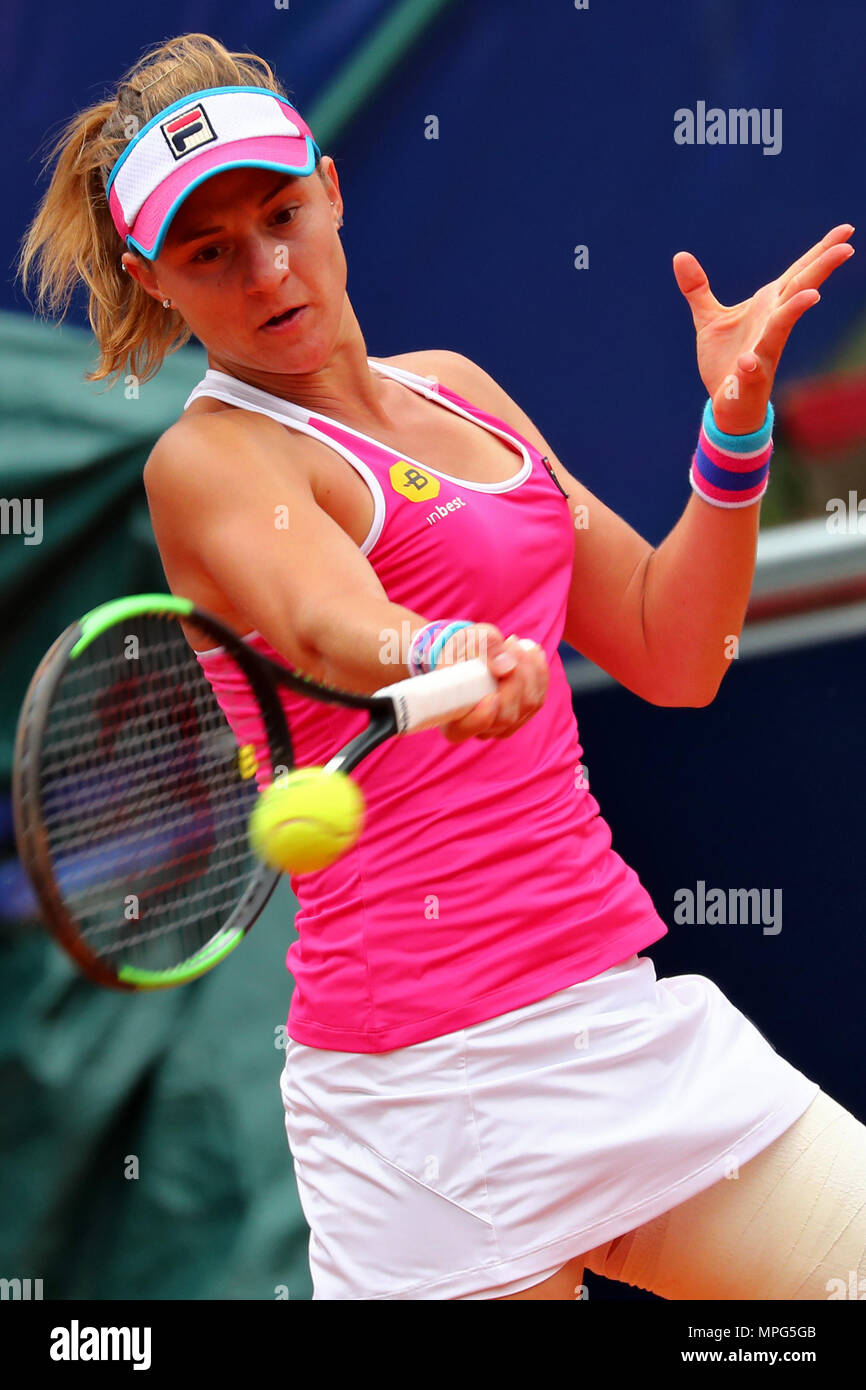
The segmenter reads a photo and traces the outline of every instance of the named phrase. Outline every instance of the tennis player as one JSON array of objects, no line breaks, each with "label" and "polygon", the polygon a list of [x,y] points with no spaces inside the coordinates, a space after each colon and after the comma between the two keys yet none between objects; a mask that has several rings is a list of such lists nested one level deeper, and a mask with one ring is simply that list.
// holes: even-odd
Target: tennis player
[{"label": "tennis player", "polygon": [[[266,62],[192,33],[150,50],[110,98],[76,114],[59,139],[57,166],[22,249],[22,276],[39,260],[39,307],[60,311],[79,278],[86,284],[101,363],[87,379],[156,373],[164,356],[194,334],[207,348],[208,369],[146,463],[146,488],[167,582],[268,654],[329,683],[362,692],[481,652],[498,680],[497,691],[449,726],[400,739],[368,758],[357,773],[369,810],[360,843],[328,869],[291,880],[300,905],[287,964],[295,979],[281,1092],[318,1299],[577,1299],[586,1268],[674,1299],[822,1299],[866,1274],[866,1127],[784,1058],[712,981],[697,974],[658,979],[647,949],[668,931],[636,873],[621,860],[582,772],[582,750],[558,645],[565,640],[653,705],[704,706],[715,697],[746,610],[772,446],[770,391],[784,342],[827,278],[850,254],[851,225],[837,226],[774,281],[736,307],[719,305],[696,258],[679,252],[673,270],[697,328],[698,366],[708,397],[689,474],[692,495],[672,533],[654,549],[569,473],[523,410],[474,362],[444,349],[371,359],[348,295],[339,177]],[[299,763],[322,763],[365,716],[285,695]],[[230,718],[244,706],[214,650],[188,632]]]}]

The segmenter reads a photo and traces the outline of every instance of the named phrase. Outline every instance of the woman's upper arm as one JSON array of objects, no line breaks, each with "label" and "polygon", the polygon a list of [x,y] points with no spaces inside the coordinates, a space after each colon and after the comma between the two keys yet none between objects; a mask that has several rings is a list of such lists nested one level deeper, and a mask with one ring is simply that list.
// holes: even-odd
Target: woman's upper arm
[{"label": "woman's upper arm", "polygon": [[331,606],[344,602],[347,594],[365,593],[389,601],[377,575],[356,544],[317,503],[307,471],[293,464],[283,427],[273,420],[223,411],[176,423],[159,438],[147,461],[144,477],[152,523],[161,554],[180,556],[203,570],[236,611],[276,649],[302,670],[316,648],[315,636]]}]

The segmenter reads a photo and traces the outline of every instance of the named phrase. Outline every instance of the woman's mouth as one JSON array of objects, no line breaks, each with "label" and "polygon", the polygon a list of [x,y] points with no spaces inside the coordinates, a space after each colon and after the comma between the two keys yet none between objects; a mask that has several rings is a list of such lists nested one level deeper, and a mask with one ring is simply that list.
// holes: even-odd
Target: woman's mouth
[{"label": "woman's mouth", "polygon": [[298,306],[274,316],[261,326],[263,331],[273,333],[285,331],[294,325],[302,315],[307,306]]}]

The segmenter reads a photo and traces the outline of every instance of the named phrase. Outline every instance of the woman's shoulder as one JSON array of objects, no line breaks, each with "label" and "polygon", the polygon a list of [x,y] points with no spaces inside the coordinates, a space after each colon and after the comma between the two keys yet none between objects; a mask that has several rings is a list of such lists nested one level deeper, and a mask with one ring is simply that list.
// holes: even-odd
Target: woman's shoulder
[{"label": "woman's shoulder", "polygon": [[426,350],[383,359],[371,359],[433,378],[467,402],[501,420],[530,440],[541,452],[550,455],[552,451],[528,417],[497,381],[478,364],[462,354],[448,350]]},{"label": "woman's shoulder", "polygon": [[370,360],[406,370],[422,376],[431,377],[464,398],[473,399],[471,391],[484,393],[490,378],[470,359],[460,353],[449,350],[432,349],[405,353],[387,358],[371,358]]}]

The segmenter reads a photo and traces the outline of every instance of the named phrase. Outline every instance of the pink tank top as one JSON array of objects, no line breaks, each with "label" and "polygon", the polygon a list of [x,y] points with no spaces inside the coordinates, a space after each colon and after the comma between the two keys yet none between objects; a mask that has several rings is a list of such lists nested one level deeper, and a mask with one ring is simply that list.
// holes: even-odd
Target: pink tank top
[{"label": "pink tank top", "polygon": [[[367,482],[375,503],[374,520],[362,547],[390,599],[429,618],[452,617],[495,624],[506,636],[530,637],[543,646],[551,672],[544,706],[513,736],[454,745],[437,728],[395,738],[364,760],[353,775],[364,791],[365,828],[357,844],[329,868],[289,879],[299,905],[287,965],[295,980],[288,1021],[289,1037],[309,1046],[353,1052],[381,1052],[420,1042],[526,1005],[601,972],[668,933],[635,871],[612,849],[611,832],[581,775],[582,748],[560,653],[576,538],[570,506],[536,449],[512,428],[431,379],[369,359],[368,365],[513,444],[516,471],[509,481],[487,484],[465,482],[455,457],[453,477],[383,446],[365,434],[210,368],[186,401],[206,395],[267,415],[336,449]],[[282,692],[298,765],[322,764],[366,723],[366,713],[334,707]],[[259,742],[248,696],[227,679],[219,648],[198,655],[239,742]],[[244,640],[291,668],[255,631]]]}]

